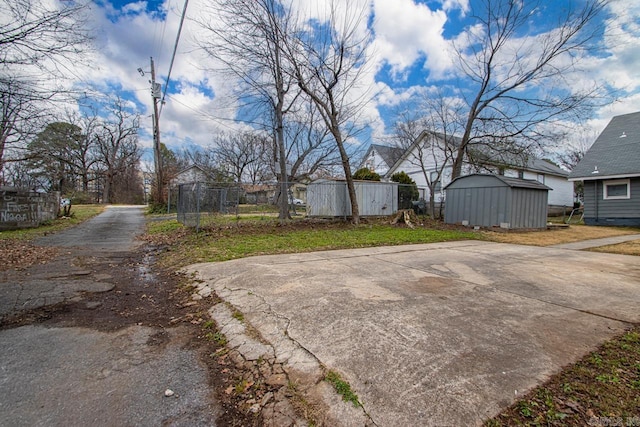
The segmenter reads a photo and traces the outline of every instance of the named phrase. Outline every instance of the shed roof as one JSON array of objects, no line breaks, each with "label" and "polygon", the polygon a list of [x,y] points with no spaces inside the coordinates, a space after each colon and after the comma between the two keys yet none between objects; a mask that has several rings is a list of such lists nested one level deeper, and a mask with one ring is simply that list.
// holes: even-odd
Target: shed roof
[{"label": "shed roof", "polygon": [[640,176],[640,112],[626,114],[613,117],[583,158],[569,175],[569,180],[589,180],[609,178]]},{"label": "shed roof", "polygon": [[445,187],[445,189],[466,188],[495,187],[499,187],[524,188],[538,190],[552,190],[551,188],[535,180],[529,180],[507,177],[501,175],[483,174],[474,174],[458,177]]}]

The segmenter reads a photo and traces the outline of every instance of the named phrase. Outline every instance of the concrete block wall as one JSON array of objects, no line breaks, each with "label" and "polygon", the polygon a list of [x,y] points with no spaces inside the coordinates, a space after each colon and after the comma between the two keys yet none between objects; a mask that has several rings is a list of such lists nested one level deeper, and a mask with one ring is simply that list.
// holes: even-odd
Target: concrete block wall
[{"label": "concrete block wall", "polygon": [[60,197],[60,192],[44,193],[40,193],[26,189],[11,187],[0,187],[0,230],[11,230],[32,227],[36,227],[49,220],[55,219],[59,211]]}]

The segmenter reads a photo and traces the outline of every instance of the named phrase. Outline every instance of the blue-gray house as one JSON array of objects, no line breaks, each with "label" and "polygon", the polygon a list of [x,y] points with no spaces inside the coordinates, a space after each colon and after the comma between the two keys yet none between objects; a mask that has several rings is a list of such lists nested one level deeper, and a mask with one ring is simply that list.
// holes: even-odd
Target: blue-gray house
[{"label": "blue-gray house", "polygon": [[584,181],[584,222],[588,225],[640,226],[640,112],[613,117],[583,158],[569,175],[569,181]]}]

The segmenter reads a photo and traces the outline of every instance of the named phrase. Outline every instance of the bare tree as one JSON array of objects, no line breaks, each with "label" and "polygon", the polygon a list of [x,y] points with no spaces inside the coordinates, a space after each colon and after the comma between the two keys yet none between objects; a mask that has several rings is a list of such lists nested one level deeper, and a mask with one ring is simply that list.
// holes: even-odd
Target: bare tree
[{"label": "bare tree", "polygon": [[467,99],[467,110],[464,130],[453,160],[453,179],[461,174],[463,163],[474,148],[498,156],[518,156],[541,144],[547,139],[556,135],[549,124],[580,116],[594,106],[601,93],[601,87],[575,88],[569,80],[585,53],[594,48],[595,40],[599,30],[597,19],[609,0],[585,0],[578,10],[567,4],[558,26],[530,37],[521,37],[529,28],[531,15],[544,6],[543,1],[483,0],[476,3],[477,9],[472,12],[476,25],[473,31],[468,31],[466,40],[456,46],[457,64],[472,88]]},{"label": "bare tree", "polygon": [[[226,70],[243,83],[241,89],[246,94],[243,98],[246,102],[256,104],[263,123],[272,133],[276,148],[274,151],[279,167],[280,194],[286,193],[286,181],[287,161],[285,143],[285,116],[294,105],[298,90],[287,70],[288,65],[284,54],[284,45],[291,32],[292,18],[288,9],[278,0],[216,0],[212,6],[216,16],[220,17],[221,22],[201,22],[201,26],[210,32],[214,37],[200,44],[207,53],[221,62]],[[280,220],[289,218],[287,197],[280,197]]]},{"label": "bare tree", "polygon": [[233,178],[235,182],[240,183],[246,181],[256,184],[261,176],[260,168],[265,166],[263,162],[265,149],[268,144],[264,137],[254,132],[244,132],[240,134],[222,133],[214,137],[213,145],[211,149],[220,168]]},{"label": "bare tree", "polygon": [[295,40],[290,40],[287,46],[287,53],[294,67],[294,71],[298,86],[313,102],[334,140],[338,150],[347,185],[351,206],[353,223],[358,225],[360,216],[352,174],[349,154],[345,144],[360,130],[360,118],[370,94],[362,85],[363,74],[366,70],[367,50],[370,44],[372,36],[368,29],[367,23],[369,12],[368,8],[349,7],[339,11],[336,1],[331,0],[329,4],[329,18],[327,22],[311,23],[306,31],[299,31]]},{"label": "bare tree", "polygon": [[[11,161],[20,161],[24,156],[23,152],[26,143],[41,129],[43,124],[50,115],[44,105],[50,100],[34,89],[33,85],[23,82],[18,79],[4,76],[0,78],[0,174],[3,170],[6,162]],[[7,154],[13,154],[9,158]],[[13,149],[13,153],[8,152]]]},{"label": "bare tree", "polygon": [[9,145],[18,146],[27,138],[33,136],[40,124],[33,126],[46,112],[49,103],[58,95],[64,92],[59,86],[48,84],[56,79],[65,78],[72,74],[71,64],[76,65],[81,62],[79,54],[87,45],[89,38],[84,24],[86,5],[82,3],[68,2],[47,2],[39,0],[12,0],[0,2],[0,62],[2,66],[0,70],[0,98],[2,110],[0,120],[0,173],[4,166],[6,150]]},{"label": "bare tree", "polygon": [[301,107],[296,113],[291,115],[287,123],[285,138],[287,142],[287,158],[291,160],[291,169],[289,179],[290,183],[312,178],[318,170],[329,168],[340,164],[340,159],[336,145],[333,141],[331,135],[315,105],[312,101],[301,102]]},{"label": "bare tree", "polygon": [[97,149],[100,156],[99,166],[103,180],[103,203],[110,203],[114,201],[114,185],[119,176],[128,174],[133,169],[137,168],[137,164],[140,158],[140,153],[138,145],[138,138],[139,118],[138,114],[127,111],[124,101],[118,98],[109,107],[111,116],[104,120],[96,134]]},{"label": "bare tree", "polygon": [[429,198],[428,213],[432,218],[436,216],[435,207],[435,196],[441,188],[446,172],[451,165],[455,152],[459,145],[459,139],[456,135],[460,128],[460,105],[453,99],[447,97],[440,90],[436,95],[424,101],[418,109],[410,113],[406,112],[400,115],[401,119],[395,124],[395,135],[396,145],[408,153],[406,160],[413,166],[420,169],[429,190]]},{"label": "bare tree", "polygon": [[83,45],[87,42],[88,36],[83,24],[85,15],[86,5],[82,3],[71,2],[59,4],[37,0],[13,0],[0,3],[3,24],[0,30],[0,57],[5,66],[35,66],[50,71],[50,67],[64,67],[69,64],[69,60],[76,59]]}]

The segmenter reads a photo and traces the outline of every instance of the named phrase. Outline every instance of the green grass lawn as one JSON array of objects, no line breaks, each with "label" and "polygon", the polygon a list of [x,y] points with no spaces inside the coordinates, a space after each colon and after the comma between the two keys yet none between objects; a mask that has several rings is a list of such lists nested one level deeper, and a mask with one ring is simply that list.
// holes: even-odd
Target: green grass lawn
[{"label": "green grass lawn", "polygon": [[219,218],[216,224],[197,233],[191,229],[184,227],[175,220],[159,221],[148,224],[148,235],[150,242],[173,247],[163,258],[174,268],[198,262],[216,262],[258,255],[295,253],[325,250],[358,248],[391,245],[425,243],[482,238],[478,233],[446,229],[442,230],[419,227],[413,229],[381,223],[367,224],[355,226],[341,222],[319,223],[296,219],[281,226],[276,219],[239,219],[233,218],[225,221]]}]

